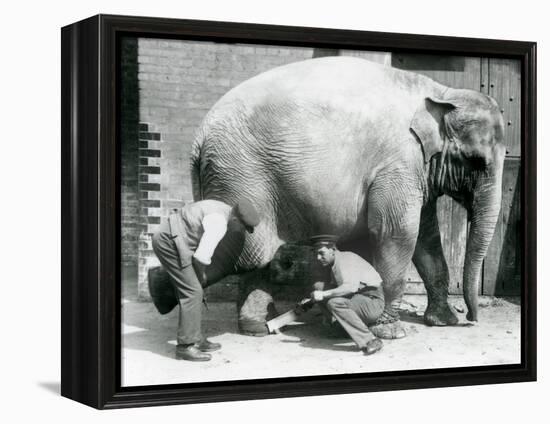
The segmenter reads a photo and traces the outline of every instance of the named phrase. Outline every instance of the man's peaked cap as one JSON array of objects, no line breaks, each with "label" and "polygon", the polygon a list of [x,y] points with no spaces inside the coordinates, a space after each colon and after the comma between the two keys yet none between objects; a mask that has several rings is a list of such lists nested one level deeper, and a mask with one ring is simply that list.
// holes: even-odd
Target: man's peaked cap
[{"label": "man's peaked cap", "polygon": [[260,216],[257,210],[254,206],[248,199],[242,198],[237,203],[234,208],[234,212],[235,216],[239,218],[242,222],[246,228],[248,232],[252,233],[255,227],[259,224],[260,220]]},{"label": "man's peaked cap", "polygon": [[336,245],[338,238],[337,236],[328,234],[321,234],[323,235],[318,235],[310,237],[310,242],[313,247],[330,246]]}]

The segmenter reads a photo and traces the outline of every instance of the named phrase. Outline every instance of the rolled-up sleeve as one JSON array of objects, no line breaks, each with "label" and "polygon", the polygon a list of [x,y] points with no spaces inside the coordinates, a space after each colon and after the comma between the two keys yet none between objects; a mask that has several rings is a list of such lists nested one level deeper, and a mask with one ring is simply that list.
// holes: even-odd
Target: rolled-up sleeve
[{"label": "rolled-up sleeve", "polygon": [[202,224],[204,232],[197,248],[193,256],[196,259],[203,264],[210,265],[212,257],[217,246],[226,233],[227,229],[227,221],[224,215],[217,213],[213,213],[205,216],[202,221]]}]

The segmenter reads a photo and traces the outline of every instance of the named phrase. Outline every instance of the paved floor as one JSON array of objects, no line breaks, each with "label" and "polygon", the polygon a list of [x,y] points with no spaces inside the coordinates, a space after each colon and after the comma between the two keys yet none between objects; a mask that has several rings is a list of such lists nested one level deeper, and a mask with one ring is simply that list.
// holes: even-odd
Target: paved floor
[{"label": "paved floor", "polygon": [[[409,336],[401,340],[384,341],[384,349],[372,356],[364,356],[349,339],[329,339],[321,326],[320,312],[316,307],[301,317],[302,321],[286,328],[282,334],[258,338],[238,334],[236,323],[236,308],[234,303],[211,303],[203,323],[207,335],[214,341],[222,343],[224,349],[214,353],[211,362],[197,363],[174,360],[177,311],[161,317],[151,303],[138,302],[133,295],[126,294],[122,304],[123,314],[123,386],[147,385],[314,375],[369,372],[520,363],[520,307],[516,299],[480,298],[480,323],[474,326],[466,322],[464,313],[458,313],[460,324],[454,327],[427,327],[421,322],[426,300],[424,296],[406,296],[407,305],[401,316]],[[464,304],[460,296],[449,300],[460,311],[464,311]],[[280,313],[293,305],[277,305]]]}]

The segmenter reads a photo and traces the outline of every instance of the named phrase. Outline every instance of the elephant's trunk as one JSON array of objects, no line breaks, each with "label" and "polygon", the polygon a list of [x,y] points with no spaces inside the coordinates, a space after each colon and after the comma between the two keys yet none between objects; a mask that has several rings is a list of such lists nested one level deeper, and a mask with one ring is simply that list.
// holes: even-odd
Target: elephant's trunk
[{"label": "elephant's trunk", "polygon": [[502,178],[505,150],[504,146],[496,145],[495,148],[494,162],[488,166],[487,170],[476,180],[471,207],[471,219],[466,251],[463,276],[464,290],[464,298],[468,309],[467,320],[472,321],[477,321],[478,307],[478,285],[481,275],[481,267],[494,233],[495,228],[500,212],[502,192]]}]

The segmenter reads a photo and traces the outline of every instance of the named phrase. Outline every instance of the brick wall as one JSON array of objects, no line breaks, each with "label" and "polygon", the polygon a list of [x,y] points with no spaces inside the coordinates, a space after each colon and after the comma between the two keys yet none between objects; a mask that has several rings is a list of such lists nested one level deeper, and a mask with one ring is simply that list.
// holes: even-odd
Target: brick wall
[{"label": "brick wall", "polygon": [[122,82],[121,93],[121,229],[121,261],[123,267],[136,266],[137,262],[138,240],[141,229],[139,221],[140,212],[139,207],[138,174],[139,140],[138,134],[139,130],[139,105],[138,66],[137,58],[138,52],[138,41],[134,38],[123,38],[121,45],[122,50],[121,59]]},{"label": "brick wall", "polygon": [[154,254],[151,243],[151,236],[159,227],[161,220],[161,202],[160,198],[161,188],[161,168],[160,164],[161,158],[161,134],[157,132],[147,123],[139,123],[138,177],[140,228],[138,251],[138,296],[142,299],[149,299],[149,294],[147,284],[147,271],[150,267],[159,265],[159,261]]},{"label": "brick wall", "polygon": [[[148,161],[160,166],[160,173],[154,177],[154,182],[160,184],[160,191],[147,192],[148,200],[160,200],[160,209],[142,208],[142,212],[155,213],[155,217],[166,217],[172,209],[180,207],[192,200],[189,156],[195,132],[204,116],[217,100],[233,87],[255,75],[279,65],[312,58],[312,49],[300,48],[236,45],[151,39],[139,39],[138,46],[140,122],[148,124],[149,130],[159,135],[150,147],[159,151],[160,155],[154,158],[149,157]],[[151,251],[147,235],[156,229],[156,221],[148,223],[146,232],[141,237],[139,257],[138,290],[141,298],[147,297],[146,268],[156,263]]]},{"label": "brick wall", "polygon": [[188,157],[195,132],[204,116],[217,100],[233,87],[245,80],[264,71],[280,65],[312,57],[312,49],[219,44],[204,42],[194,42],[151,39],[139,39],[139,55],[140,121],[149,124],[162,135],[160,166],[162,170],[160,181],[162,188],[160,195],[162,202],[161,211],[163,216],[167,215],[170,209],[180,206],[182,201],[191,201],[190,166]]},{"label": "brick wall", "polygon": [[[123,138],[123,208],[123,260],[126,265],[138,265],[138,289],[141,298],[148,297],[146,285],[146,269],[157,263],[150,249],[150,235],[173,209],[180,207],[192,200],[189,156],[195,132],[204,116],[217,100],[233,87],[253,76],[277,66],[315,57],[338,54],[364,57],[378,62],[389,63],[390,54],[352,51],[339,51],[305,48],[214,43],[140,38],[137,42],[137,55],[129,48],[123,66],[134,72],[137,65],[137,82],[139,98],[139,116],[127,122],[126,126],[135,125],[138,129],[130,140],[131,134]],[[132,82],[126,89],[136,88]],[[136,100],[130,96],[127,103]],[[139,216],[132,215],[136,210]]]}]

